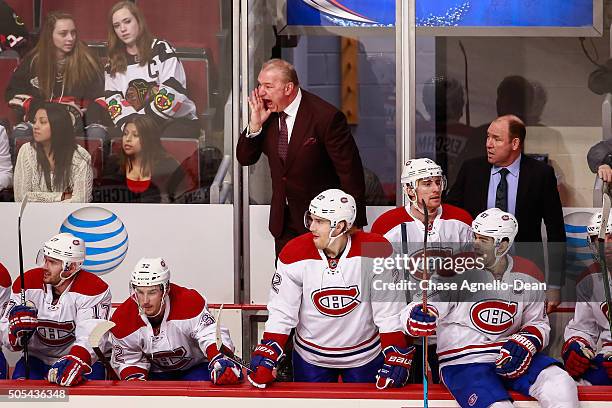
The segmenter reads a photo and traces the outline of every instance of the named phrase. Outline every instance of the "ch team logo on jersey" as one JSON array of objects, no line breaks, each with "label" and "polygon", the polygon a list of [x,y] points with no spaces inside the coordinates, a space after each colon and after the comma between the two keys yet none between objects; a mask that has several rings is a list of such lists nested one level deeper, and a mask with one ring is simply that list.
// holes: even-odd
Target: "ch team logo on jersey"
[{"label": "ch team logo on jersey", "polygon": [[154,352],[152,355],[149,355],[149,358],[153,364],[160,368],[164,370],[175,370],[180,369],[186,366],[191,360],[191,358],[186,357],[187,353],[186,348],[182,346],[169,351]]},{"label": "ch team logo on jersey", "polygon": [[311,297],[313,303],[315,307],[321,314],[332,317],[339,317],[344,316],[352,312],[361,302],[358,298],[360,293],[358,285],[354,285],[349,287],[328,287],[313,291]]},{"label": "ch team logo on jersey", "polygon": [[37,335],[41,342],[46,345],[52,347],[63,347],[72,344],[75,340],[75,325],[74,321],[60,322],[39,319],[37,329],[36,328]]},{"label": "ch team logo on jersey", "polygon": [[489,300],[491,299],[478,302],[473,305],[470,310],[470,318],[475,327],[484,332],[490,334],[500,334],[510,328],[514,322],[514,318],[518,310],[518,302],[506,302],[498,300]]}]

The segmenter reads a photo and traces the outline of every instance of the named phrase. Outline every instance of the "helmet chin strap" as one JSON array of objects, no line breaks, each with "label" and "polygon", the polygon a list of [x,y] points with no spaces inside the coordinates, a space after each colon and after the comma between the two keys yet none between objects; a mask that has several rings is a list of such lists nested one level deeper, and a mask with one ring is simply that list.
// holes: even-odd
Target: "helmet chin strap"
[{"label": "helmet chin strap", "polygon": [[62,272],[59,273],[60,281],[56,284],[51,286],[58,288],[57,287],[61,286],[64,282],[74,277],[79,272],[80,268],[70,275],[71,276],[64,277],[63,274],[68,271],[72,262],[62,261]]},{"label": "helmet chin strap", "polygon": [[164,293],[163,294],[159,310],[158,311],[155,315],[151,316],[147,316],[140,304],[137,297],[136,293],[134,290],[132,285],[130,285],[130,290],[132,299],[134,300],[137,305],[139,312],[140,315],[144,315],[148,318],[150,319],[158,317],[164,310],[165,305],[167,296],[168,296],[169,290],[169,284],[167,289],[166,290],[166,286],[162,284]]}]

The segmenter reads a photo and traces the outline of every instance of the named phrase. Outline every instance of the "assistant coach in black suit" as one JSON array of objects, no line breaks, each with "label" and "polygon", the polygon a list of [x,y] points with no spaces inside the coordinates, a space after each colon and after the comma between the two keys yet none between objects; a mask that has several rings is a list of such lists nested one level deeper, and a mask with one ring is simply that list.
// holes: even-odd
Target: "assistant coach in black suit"
[{"label": "assistant coach in black suit", "polygon": [[357,206],[357,217],[354,225],[361,227],[367,225],[364,200],[365,192],[364,171],[359,153],[344,114],[321,98],[300,88],[296,71],[292,65],[280,59],[273,59],[264,64],[258,76],[259,85],[249,97],[250,114],[249,127],[240,135],[236,152],[238,161],[244,166],[255,164],[263,153],[268,157],[272,181],[272,198],[270,210],[269,229],[274,237],[277,256],[288,240],[308,231],[304,225],[304,215],[312,199],[326,189],[338,188],[354,196]]},{"label": "assistant coach in black suit", "polygon": [[[564,243],[566,239],[562,207],[554,170],[551,166],[522,154],[526,133],[525,124],[515,115],[505,115],[494,120],[488,128],[486,145],[487,156],[466,161],[460,170],[456,181],[448,194],[446,202],[464,208],[474,217],[489,208],[496,207],[512,213],[517,219],[519,226],[515,242],[542,242],[541,221],[544,220],[548,243]],[[559,303],[559,288],[563,283],[565,260],[564,244],[550,245],[549,254],[548,300],[550,310]],[[543,251],[540,260],[538,255],[530,257],[543,269]]]}]

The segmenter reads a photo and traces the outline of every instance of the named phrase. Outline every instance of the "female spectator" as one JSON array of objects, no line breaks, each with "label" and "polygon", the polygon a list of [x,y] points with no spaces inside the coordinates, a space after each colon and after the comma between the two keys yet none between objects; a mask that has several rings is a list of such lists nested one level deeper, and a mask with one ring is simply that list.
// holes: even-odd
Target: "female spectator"
[{"label": "female spectator", "polygon": [[61,104],[45,103],[38,108],[35,113],[33,128],[33,141],[25,144],[19,150],[15,166],[14,181],[15,201],[21,202],[27,194],[29,201],[46,202],[91,202],[93,175],[91,164],[91,158],[88,152],[76,143],[73,125],[68,111]]},{"label": "female spectator", "polygon": [[186,190],[187,181],[184,172],[177,161],[168,155],[162,146],[156,121],[147,115],[136,115],[129,118],[124,127],[122,139],[122,148],[119,154],[115,156],[110,156],[107,164],[101,186],[96,188],[94,201],[101,202],[131,202],[164,203],[176,202]]},{"label": "female spectator", "polygon": [[[25,122],[16,127],[14,137],[32,136],[32,127],[27,121],[31,120],[30,110],[35,111],[38,103],[45,101],[63,103],[71,114],[77,135],[83,135],[85,125],[94,124],[111,124],[105,111],[104,92],[104,74],[100,63],[88,48],[86,44],[78,39],[75,23],[71,15],[63,12],[51,12],[47,16],[43,25],[38,43],[32,51],[27,54],[11,77],[5,96],[10,106],[18,110]],[[91,127],[99,136],[103,129],[100,125]],[[85,121],[82,117],[86,111]]]},{"label": "female spectator", "polygon": [[111,118],[118,128],[122,129],[129,117],[136,114],[150,114],[162,128],[161,137],[198,137],[200,127],[197,118],[195,105],[186,95],[186,79],[183,67],[177,56],[173,47],[166,41],[154,38],[147,27],[144,17],[137,5],[130,1],[121,1],[113,6],[109,14],[108,22],[109,26],[108,43],[109,63],[106,68],[105,85],[107,107]]}]

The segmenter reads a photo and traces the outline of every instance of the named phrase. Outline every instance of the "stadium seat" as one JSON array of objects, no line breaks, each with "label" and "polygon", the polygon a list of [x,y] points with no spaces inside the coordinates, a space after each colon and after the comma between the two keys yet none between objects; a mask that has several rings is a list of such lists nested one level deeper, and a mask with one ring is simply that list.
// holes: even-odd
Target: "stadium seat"
[{"label": "stadium seat", "polygon": [[16,14],[20,16],[28,30],[30,32],[34,31],[34,0],[6,0],[6,2],[13,10]]},{"label": "stadium seat", "polygon": [[117,0],[98,0],[94,1],[72,0],[41,0],[41,26],[47,14],[51,11],[60,10],[72,14],[75,20],[80,39],[89,42],[101,42],[107,40],[107,15],[110,10]]},{"label": "stadium seat", "polygon": [[[170,155],[180,163],[188,178],[187,191],[192,191],[199,188],[200,178],[200,167],[199,142],[197,139],[179,138],[162,138],[161,141],[164,148]],[[111,154],[118,155],[121,149],[121,138],[113,138],[111,141]]]},{"label": "stadium seat", "polygon": [[[91,138],[77,137],[76,139],[77,143],[88,151],[92,159],[92,165],[94,173],[94,179],[98,178],[102,174],[103,166],[103,140],[100,138]],[[31,141],[31,138],[27,137],[20,137],[15,139],[15,156],[16,156],[20,148],[26,143]]]},{"label": "stadium seat", "polygon": [[136,4],[142,9],[151,32],[158,38],[167,40],[175,47],[203,48],[211,51],[215,63],[219,62],[219,42],[217,36],[220,30],[221,12],[219,2],[225,0],[173,0],[170,8],[167,0],[137,0]]},{"label": "stadium seat", "polygon": [[15,116],[13,111],[7,104],[4,99],[5,92],[13,72],[18,65],[19,61],[17,57],[6,57],[2,56],[4,57],[0,57],[0,118],[4,118],[8,119],[13,124],[15,124]]},{"label": "stadium seat", "polygon": [[196,106],[198,115],[205,113],[209,106],[210,97],[209,94],[209,63],[207,59],[180,58],[184,67],[187,80],[187,87],[188,95],[194,102]]}]

